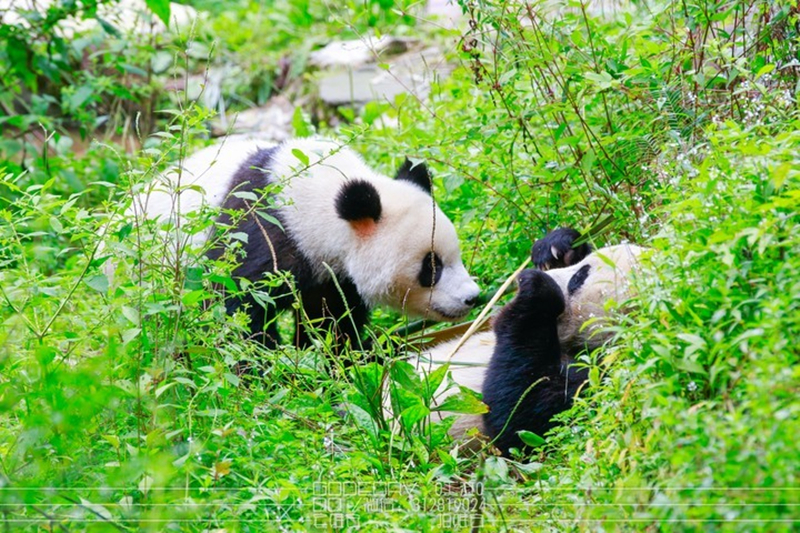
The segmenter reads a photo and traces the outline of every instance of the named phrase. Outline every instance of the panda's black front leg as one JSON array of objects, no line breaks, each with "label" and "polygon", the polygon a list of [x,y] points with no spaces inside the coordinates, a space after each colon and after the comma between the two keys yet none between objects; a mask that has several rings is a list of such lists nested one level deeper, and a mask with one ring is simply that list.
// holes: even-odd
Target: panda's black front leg
[{"label": "panda's black front leg", "polygon": [[232,314],[241,309],[245,309],[249,319],[249,338],[259,342],[269,349],[274,349],[280,342],[276,321],[276,313],[274,308],[267,309],[250,294],[234,297],[229,297],[226,301],[226,309],[228,314]]},{"label": "panda's black front leg", "polygon": [[[245,294],[240,296],[230,297],[226,300],[226,309],[228,314],[233,314],[239,310],[244,310],[249,318],[249,334],[247,338],[261,343],[269,350],[275,349],[280,342],[279,334],[276,320],[277,310],[272,307],[266,308],[250,294]],[[248,360],[239,360],[235,366],[235,372],[240,375],[255,375],[262,372],[257,368],[261,365]]]},{"label": "panda's black front leg", "polygon": [[551,277],[541,271],[530,269],[520,274],[518,294],[501,312],[496,319],[494,328],[497,341],[493,356],[488,367],[483,386],[483,399],[490,409],[484,416],[484,423],[487,434],[493,439],[495,445],[506,454],[511,447],[524,448],[517,432],[523,429],[541,435],[551,427],[550,419],[555,414],[566,409],[571,401],[561,362],[561,351],[556,320],[566,307],[561,289]]},{"label": "panda's black front leg", "polygon": [[338,355],[348,341],[353,349],[362,349],[367,348],[361,338],[361,334],[368,319],[369,310],[356,289],[355,285],[347,278],[341,278],[339,282],[339,287],[330,282],[303,290],[302,295],[303,310],[305,314],[303,320],[296,321],[296,342],[299,347],[309,346],[314,335],[319,331],[331,331],[334,335],[335,343],[331,348]]},{"label": "panda's black front leg", "polygon": [[591,245],[585,243],[575,246],[574,242],[580,237],[580,233],[570,228],[560,228],[550,232],[544,237],[533,244],[531,252],[531,259],[537,269],[546,270],[574,265],[584,259],[592,250]]}]

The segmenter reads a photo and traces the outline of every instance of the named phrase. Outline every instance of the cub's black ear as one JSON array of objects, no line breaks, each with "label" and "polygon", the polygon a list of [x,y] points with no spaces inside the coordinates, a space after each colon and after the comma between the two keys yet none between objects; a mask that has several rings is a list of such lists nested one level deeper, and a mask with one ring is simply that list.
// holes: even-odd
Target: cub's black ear
[{"label": "cub's black ear", "polygon": [[382,210],[380,195],[374,185],[364,180],[355,179],[347,182],[341,188],[336,197],[335,202],[336,211],[340,218],[348,221],[371,220],[376,222],[380,219]]},{"label": "cub's black ear", "polygon": [[429,170],[424,162],[413,163],[410,159],[406,158],[404,162],[398,170],[395,179],[409,181],[417,185],[430,194],[432,189],[432,179]]}]

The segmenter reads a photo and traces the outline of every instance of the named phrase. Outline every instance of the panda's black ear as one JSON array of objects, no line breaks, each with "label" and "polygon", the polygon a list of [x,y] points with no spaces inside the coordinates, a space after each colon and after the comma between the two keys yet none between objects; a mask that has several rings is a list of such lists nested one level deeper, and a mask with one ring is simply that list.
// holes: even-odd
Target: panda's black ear
[{"label": "panda's black ear", "polygon": [[398,170],[395,179],[409,181],[417,185],[430,194],[432,190],[432,180],[431,175],[427,166],[424,162],[417,162],[416,164],[407,157],[404,162]]},{"label": "panda's black ear", "polygon": [[364,180],[355,179],[349,181],[344,184],[336,196],[335,203],[336,210],[339,217],[350,222],[368,220],[378,222],[381,216],[382,209],[380,196],[376,188],[370,183]]}]

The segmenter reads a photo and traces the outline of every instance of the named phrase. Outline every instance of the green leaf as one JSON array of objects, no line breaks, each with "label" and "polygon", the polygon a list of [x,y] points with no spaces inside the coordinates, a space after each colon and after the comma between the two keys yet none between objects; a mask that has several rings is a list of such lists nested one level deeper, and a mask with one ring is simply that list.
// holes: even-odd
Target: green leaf
[{"label": "green leaf", "polygon": [[99,16],[95,16],[95,18],[98,22],[103,30],[110,35],[116,37],[121,37],[122,35],[120,31],[111,23],[103,18]]},{"label": "green leaf", "polygon": [[371,416],[364,409],[353,403],[346,403],[342,405],[346,411],[352,418],[355,424],[367,433],[372,439],[376,438],[378,429],[375,424]]},{"label": "green leaf", "polygon": [[337,110],[341,116],[345,119],[345,121],[349,123],[353,122],[355,118],[355,114],[353,109],[349,107],[339,106]]},{"label": "green leaf", "polygon": [[248,242],[249,238],[248,234],[245,232],[234,232],[229,235],[230,239],[235,240],[237,240],[246,244]]},{"label": "green leaf", "polygon": [[125,72],[138,76],[147,77],[147,71],[141,67],[128,63],[121,63],[120,66]]},{"label": "green leaf", "polygon": [[264,211],[255,211],[258,215],[269,223],[276,226],[280,229],[285,232],[285,230],[282,225],[280,221],[275,217],[271,215]]},{"label": "green leaf", "polygon": [[600,91],[606,90],[618,85],[619,85],[619,81],[614,79],[608,72],[604,71],[600,73],[591,72],[587,72],[584,74],[585,78],[595,83]]},{"label": "green leaf", "polygon": [[526,464],[518,463],[515,465],[517,469],[527,474],[534,474],[540,471],[544,466],[544,464],[539,462],[531,462]]},{"label": "green leaf", "polygon": [[27,87],[35,90],[37,86],[36,74],[29,68],[29,59],[33,54],[25,40],[13,34],[6,38],[6,51],[9,60],[8,63],[13,71],[17,73],[24,82]]},{"label": "green leaf", "polygon": [[36,356],[41,365],[45,367],[51,363],[55,358],[57,354],[56,350],[54,348],[47,346],[42,346],[37,348],[36,352]]},{"label": "green leaf", "polygon": [[238,387],[240,384],[240,378],[236,375],[229,372],[223,374],[223,378],[234,387]]},{"label": "green leaf", "polygon": [[224,409],[213,408],[211,409],[201,410],[196,412],[196,416],[205,417],[218,417],[224,415],[228,413],[228,411]]},{"label": "green leaf", "polygon": [[153,55],[151,59],[151,67],[154,73],[161,73],[166,72],[168,68],[172,65],[173,59],[173,55],[166,51],[161,51]]},{"label": "green leaf", "polygon": [[251,201],[256,202],[258,201],[258,196],[251,191],[236,191],[231,193],[232,196],[242,199]]},{"label": "green leaf", "polygon": [[776,68],[775,64],[770,63],[763,66],[757,71],[754,77],[757,80],[761,77],[771,72]]},{"label": "green leaf", "polygon": [[391,107],[386,102],[368,102],[365,106],[362,115],[365,124],[372,125],[375,121],[378,118]]},{"label": "green leaf", "polygon": [[109,283],[107,277],[103,274],[100,274],[90,277],[85,280],[86,285],[102,294],[106,294],[109,287]]},{"label": "green leaf", "polygon": [[93,503],[83,498],[80,498],[81,506],[89,511],[104,521],[110,521],[114,518],[112,514],[107,508],[100,504]]},{"label": "green leaf", "polygon": [[421,403],[412,405],[405,409],[403,411],[400,415],[404,425],[411,426],[417,423],[430,415],[430,410]]},{"label": "green leaf", "polygon": [[89,98],[92,94],[94,90],[92,86],[88,85],[81,85],[69,98],[68,103],[70,110],[78,110]]},{"label": "green leaf", "polygon": [[307,166],[309,165],[309,158],[304,152],[299,149],[296,148],[291,150],[291,153],[300,161],[302,165]]},{"label": "green leaf", "polygon": [[173,381],[170,381],[156,389],[155,394],[155,398],[159,398],[162,394],[171,388],[177,385],[177,382]]},{"label": "green leaf", "polygon": [[120,446],[120,440],[118,436],[114,435],[102,435],[103,440],[104,439],[111,444],[114,448],[118,450]]},{"label": "green leaf", "polygon": [[301,106],[296,107],[291,121],[297,137],[307,137],[313,135],[313,129],[303,114]]},{"label": "green leaf", "polygon": [[170,4],[169,0],[145,0],[147,7],[169,28],[170,10]]},{"label": "green leaf", "polygon": [[684,359],[679,359],[675,364],[676,368],[683,370],[687,372],[702,375],[707,375],[707,372],[704,366],[699,363],[695,361]]},{"label": "green leaf", "polygon": [[49,223],[50,221],[50,225],[55,232],[59,234],[63,232],[64,228],[60,221],[55,217],[51,217]]},{"label": "green leaf", "polygon": [[523,442],[523,443],[532,448],[537,448],[545,444],[545,439],[533,432],[526,430],[522,430],[517,432],[518,435]]},{"label": "green leaf", "polygon": [[127,344],[138,336],[141,332],[141,328],[133,328],[127,330],[122,333],[123,344]]},{"label": "green leaf", "polygon": [[229,276],[215,275],[210,275],[209,279],[212,283],[216,283],[222,285],[227,290],[231,292],[237,292],[238,288],[234,280]]},{"label": "green leaf", "polygon": [[468,414],[482,414],[488,412],[488,406],[482,402],[477,393],[465,387],[459,387],[460,391],[456,394],[448,397],[438,406],[433,409],[435,411],[445,411]]},{"label": "green leaf", "polygon": [[197,289],[187,293],[182,296],[182,301],[185,305],[190,307],[196,304],[198,302],[210,298],[210,296],[205,289]]},{"label": "green leaf", "polygon": [[450,367],[448,363],[435,369],[432,373],[426,374],[423,380],[427,385],[427,390],[425,391],[428,399],[432,398],[443,381]]},{"label": "green leaf", "polygon": [[775,168],[773,172],[772,181],[776,188],[781,188],[785,182],[789,174],[792,169],[792,163],[788,162],[784,162]]},{"label": "green leaf", "polygon": [[124,317],[134,325],[139,326],[141,322],[140,317],[138,310],[132,307],[128,306],[122,306],[122,313]]},{"label": "green leaf", "polygon": [[422,394],[421,377],[414,365],[407,361],[397,361],[389,368],[392,384],[400,387],[417,395]]}]

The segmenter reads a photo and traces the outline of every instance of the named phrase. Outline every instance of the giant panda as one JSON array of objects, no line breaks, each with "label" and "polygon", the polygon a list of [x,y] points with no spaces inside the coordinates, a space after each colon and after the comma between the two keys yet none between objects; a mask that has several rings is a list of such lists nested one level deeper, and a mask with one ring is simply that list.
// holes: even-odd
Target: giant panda
[{"label": "giant panda", "polygon": [[[570,407],[576,392],[587,379],[587,369],[572,366],[580,352],[597,348],[608,340],[609,334],[601,326],[608,323],[607,303],[612,300],[622,304],[629,296],[629,280],[637,269],[642,248],[629,244],[606,247],[593,252],[587,246],[579,250],[569,245],[578,233],[571,230],[557,230],[535,244],[532,253],[533,262],[540,266],[555,265],[559,267],[548,270],[528,269],[519,274],[517,295],[493,318],[493,330],[472,336],[450,359],[450,372],[454,382],[482,393],[489,412],[483,415],[468,415],[435,411],[431,417],[434,422],[451,415],[457,417],[449,431],[454,438],[462,437],[469,429],[476,428],[491,438],[496,446],[506,455],[511,447],[523,447],[516,431],[523,429],[542,435],[553,426],[552,416]],[[458,343],[454,340],[437,346],[419,358],[423,372],[429,372],[446,362]],[[435,398],[439,403],[458,390],[443,385]],[[565,261],[567,250],[574,255]]]},{"label": "giant panda", "polygon": [[[310,327],[329,328],[336,334],[337,347],[349,342],[357,348],[371,306],[385,305],[409,314],[437,321],[452,321],[464,317],[476,304],[480,291],[461,261],[458,238],[452,223],[437,206],[431,195],[431,177],[424,163],[413,165],[407,158],[393,179],[370,169],[354,151],[331,140],[313,138],[291,140],[273,147],[256,141],[228,141],[199,151],[161,177],[161,187],[134,200],[133,211],[153,220],[179,220],[206,205],[221,209],[215,232],[180,236],[190,244],[210,248],[207,255],[217,259],[225,249],[219,242],[220,231],[235,232],[243,243],[243,258],[232,274],[255,283],[271,272],[287,271],[292,274]],[[262,306],[252,296],[230,297],[226,303],[228,312],[243,310],[249,315],[251,335],[273,348],[279,341],[275,317],[294,303],[286,285],[268,292],[273,304]],[[295,343],[300,346],[308,346],[312,334],[297,321]],[[278,188],[261,198],[263,190],[275,184]],[[231,213],[245,213],[234,220]],[[281,224],[270,223],[270,216]]]}]

